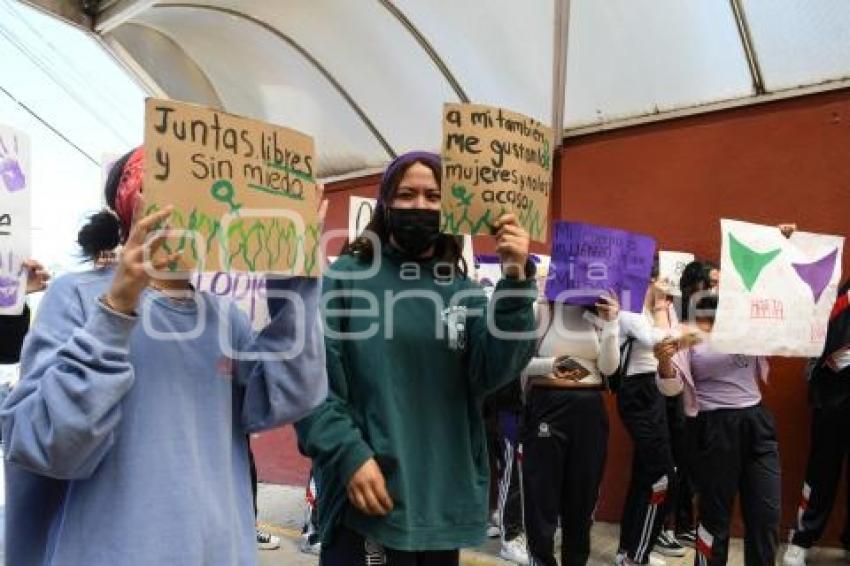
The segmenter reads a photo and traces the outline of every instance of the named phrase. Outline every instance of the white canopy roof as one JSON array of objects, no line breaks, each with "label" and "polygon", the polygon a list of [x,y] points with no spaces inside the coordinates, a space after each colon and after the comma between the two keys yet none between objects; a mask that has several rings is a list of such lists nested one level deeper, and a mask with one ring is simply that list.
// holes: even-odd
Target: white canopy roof
[{"label": "white canopy roof", "polygon": [[206,104],[299,129],[316,136],[322,177],[379,168],[394,155],[413,148],[438,148],[442,102],[471,101],[504,106],[562,126],[569,135],[808,92],[847,86],[850,73],[850,3],[845,0],[697,0],[201,0],[31,0],[33,4],[88,27],[142,84],[147,93]]}]

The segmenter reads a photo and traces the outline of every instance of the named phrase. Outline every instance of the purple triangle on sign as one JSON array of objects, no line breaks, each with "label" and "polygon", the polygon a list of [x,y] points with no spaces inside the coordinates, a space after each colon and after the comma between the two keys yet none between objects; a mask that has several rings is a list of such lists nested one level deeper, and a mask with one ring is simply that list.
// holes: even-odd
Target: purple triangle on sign
[{"label": "purple triangle on sign", "polygon": [[836,264],[838,248],[823,258],[812,263],[804,264],[793,263],[792,265],[800,277],[811,289],[816,303],[819,301],[831,278]]}]

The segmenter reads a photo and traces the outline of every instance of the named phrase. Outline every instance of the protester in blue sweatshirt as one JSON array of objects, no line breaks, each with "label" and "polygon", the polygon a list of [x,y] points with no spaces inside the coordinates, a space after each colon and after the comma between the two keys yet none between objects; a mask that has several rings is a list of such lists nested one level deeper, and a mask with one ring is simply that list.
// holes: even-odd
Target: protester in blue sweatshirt
[{"label": "protester in blue sweatshirt", "polygon": [[[255,565],[257,560],[246,434],[280,425],[305,416],[325,399],[327,389],[322,332],[317,312],[319,280],[297,278],[271,281],[270,287],[298,292],[305,300],[305,310],[296,321],[293,302],[283,301],[268,305],[275,318],[260,334],[253,335],[247,318],[230,303],[191,289],[187,280],[150,279],[143,264],[144,238],[169,216],[170,207],[130,224],[140,199],[143,153],[138,149],[115,165],[106,186],[106,201],[114,212],[98,214],[79,237],[86,255],[117,245],[120,221],[125,246],[117,267],[68,275],[57,279],[44,299],[22,354],[22,379],[0,410],[7,461],[6,562],[12,566],[46,565]],[[156,253],[163,241],[156,237],[150,245],[157,270],[178,259],[176,254]],[[247,361],[236,352],[262,354],[269,361]],[[291,350],[298,341],[304,343],[292,356],[270,356]]]}]

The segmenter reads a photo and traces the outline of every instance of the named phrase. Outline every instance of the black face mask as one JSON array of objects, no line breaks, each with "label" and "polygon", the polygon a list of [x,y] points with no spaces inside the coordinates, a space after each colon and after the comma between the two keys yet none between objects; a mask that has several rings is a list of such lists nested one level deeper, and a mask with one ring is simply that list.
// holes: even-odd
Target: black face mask
[{"label": "black face mask", "polygon": [[389,231],[395,242],[405,253],[414,258],[418,258],[435,244],[440,234],[440,211],[436,210],[388,208],[387,213],[387,222]]}]

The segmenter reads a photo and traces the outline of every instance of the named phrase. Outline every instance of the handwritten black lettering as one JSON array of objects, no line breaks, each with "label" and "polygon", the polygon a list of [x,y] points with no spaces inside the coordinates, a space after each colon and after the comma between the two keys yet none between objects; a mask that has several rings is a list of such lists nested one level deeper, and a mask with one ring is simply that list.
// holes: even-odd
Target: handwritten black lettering
[{"label": "handwritten black lettering", "polygon": [[168,179],[170,175],[170,157],[168,153],[160,148],[155,151],[156,162],[161,168],[160,172],[155,174],[155,178],[160,181],[164,181]]},{"label": "handwritten black lettering", "polygon": [[207,156],[201,153],[195,153],[190,158],[195,167],[193,168],[192,174],[195,178],[200,180],[209,179],[233,179],[234,170],[232,162],[227,159],[218,159],[214,156]]},{"label": "handwritten black lettering", "polygon": [[203,155],[196,153],[191,156],[191,162],[195,165],[191,172],[195,178],[200,180],[207,179],[209,176],[206,164],[203,160]]},{"label": "handwritten black lettering", "polygon": [[207,146],[208,140],[208,127],[205,121],[201,120],[192,120],[190,126],[191,134],[191,138],[194,143],[199,143],[204,146]]},{"label": "handwritten black lettering", "polygon": [[461,112],[457,110],[450,110],[446,115],[446,121],[449,123],[458,127],[462,127],[462,119]]},{"label": "handwritten black lettering", "polygon": [[241,130],[240,135],[243,143],[246,147],[245,152],[243,155],[245,158],[249,158],[253,157],[254,153],[254,146],[250,139],[250,132],[247,130]]},{"label": "handwritten black lettering", "polygon": [[227,128],[222,135],[222,144],[223,148],[231,152],[235,155],[239,154],[238,142],[237,137],[237,132],[231,128]]},{"label": "handwritten black lettering", "polygon": [[495,190],[487,189],[482,192],[482,201],[488,203],[496,203],[504,205],[511,204],[514,209],[525,210],[531,206],[531,202],[527,195],[521,194],[516,191],[510,190]]},{"label": "handwritten black lettering", "polygon": [[161,134],[165,134],[168,128],[168,117],[169,113],[174,111],[174,108],[170,107],[162,106],[156,106],[154,110],[160,114],[159,119],[160,117],[159,123],[155,127],[155,131]]},{"label": "handwritten black lettering", "polygon": [[502,109],[499,109],[496,119],[498,126],[506,131],[513,133],[518,133],[524,136],[532,139],[536,142],[541,143],[545,142],[545,134],[540,128],[540,124],[533,120],[525,119],[517,120],[513,120],[504,115]]},{"label": "handwritten black lettering", "polygon": [[472,125],[478,125],[485,128],[492,128],[494,123],[491,114],[489,110],[481,112],[471,112],[471,121]]},{"label": "handwritten black lettering", "polygon": [[477,136],[461,133],[449,133],[446,138],[446,150],[450,151],[455,145],[461,153],[480,154],[481,150],[478,146],[480,140]]},{"label": "handwritten black lettering", "polygon": [[488,185],[497,183],[502,184],[506,184],[511,183],[515,185],[519,184],[520,178],[516,170],[510,169],[502,169],[480,164],[476,159],[473,166],[467,166],[457,163],[447,164],[445,170],[445,176],[447,180],[461,180],[469,182],[473,186],[478,186],[482,184]]}]

